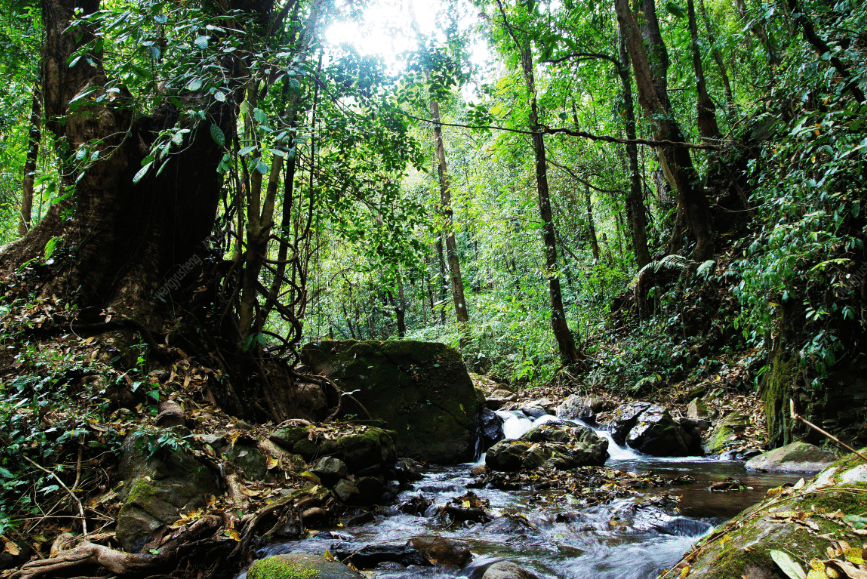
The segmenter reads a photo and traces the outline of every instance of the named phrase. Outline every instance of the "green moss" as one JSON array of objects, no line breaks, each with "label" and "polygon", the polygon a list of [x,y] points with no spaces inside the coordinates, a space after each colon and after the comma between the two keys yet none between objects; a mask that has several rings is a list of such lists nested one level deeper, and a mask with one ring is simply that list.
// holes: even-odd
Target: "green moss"
[{"label": "green moss", "polygon": [[808,510],[814,507],[818,510],[823,510],[828,513],[840,511],[847,515],[852,514],[861,515],[867,511],[867,483],[837,485],[833,490],[818,492],[804,496],[801,506],[801,510]]},{"label": "green moss", "polygon": [[271,557],[254,562],[247,574],[248,579],[308,579],[319,576],[320,572],[317,570],[297,565],[295,563],[287,561],[278,557]]},{"label": "green moss", "polygon": [[[854,453],[850,453],[845,455],[836,461],[832,466],[838,468],[838,473],[842,473],[852,469],[865,463],[863,459]],[[867,447],[860,449],[861,454],[867,455]]]},{"label": "green moss", "polygon": [[769,568],[773,569],[776,566],[766,553],[758,551],[751,552],[735,548],[726,548],[718,557],[713,566],[714,576],[722,578],[735,578],[744,576],[746,567],[751,564],[763,568]]},{"label": "green moss", "polygon": [[766,375],[762,395],[766,417],[767,431],[774,446],[781,446],[791,442],[791,425],[784,407],[789,384],[793,382],[793,372],[795,368],[795,356],[788,356],[783,348],[779,348],[774,352],[771,362],[771,371]]}]

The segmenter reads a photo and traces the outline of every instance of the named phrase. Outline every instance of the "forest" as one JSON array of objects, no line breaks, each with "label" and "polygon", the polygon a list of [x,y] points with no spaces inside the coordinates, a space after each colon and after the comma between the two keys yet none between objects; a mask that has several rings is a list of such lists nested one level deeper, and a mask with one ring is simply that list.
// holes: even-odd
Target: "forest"
[{"label": "forest", "polygon": [[867,578],[867,458],[857,449],[867,444],[867,207],[867,4],[854,0],[188,0],[0,0],[0,254],[0,577],[344,578],[473,577],[478,579],[694,577]]}]

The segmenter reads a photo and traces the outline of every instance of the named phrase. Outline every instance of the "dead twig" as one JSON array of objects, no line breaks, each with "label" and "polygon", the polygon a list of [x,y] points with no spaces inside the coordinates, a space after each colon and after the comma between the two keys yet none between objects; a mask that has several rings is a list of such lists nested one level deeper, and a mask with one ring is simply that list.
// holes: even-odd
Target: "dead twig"
[{"label": "dead twig", "polygon": [[77,504],[82,522],[82,531],[85,536],[88,534],[85,513],[81,502],[56,474],[44,468],[28,457],[22,454],[21,456],[27,461],[40,470],[52,476]]},{"label": "dead twig", "polygon": [[843,442],[833,435],[808,421],[795,412],[794,400],[790,399],[790,409],[791,417],[793,420],[801,422],[825,436],[857,455],[867,462],[867,458],[861,453]]}]

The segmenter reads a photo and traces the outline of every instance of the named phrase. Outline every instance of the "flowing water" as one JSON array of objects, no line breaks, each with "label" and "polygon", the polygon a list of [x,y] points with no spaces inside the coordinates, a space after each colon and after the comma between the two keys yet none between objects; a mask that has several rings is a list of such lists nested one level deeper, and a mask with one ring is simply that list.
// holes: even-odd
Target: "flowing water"
[{"label": "flowing water", "polygon": [[[435,515],[435,508],[467,492],[467,486],[474,480],[469,471],[473,466],[484,462],[484,455],[475,463],[428,469],[424,478],[400,494],[398,505],[420,494],[435,501],[424,517],[400,513],[395,506],[379,509],[373,521],[357,527],[338,528],[313,538],[270,546],[258,553],[262,557],[289,552],[320,554],[336,541],[348,541],[359,548],[371,544],[402,545],[416,535],[437,535],[452,539],[471,550],[475,559],[462,570],[395,565],[373,571],[372,576],[382,579],[439,578],[464,577],[480,579],[489,564],[505,559],[515,562],[544,579],[645,579],[674,564],[692,545],[716,525],[762,499],[767,489],[797,480],[798,476],[748,473],[740,462],[726,462],[700,457],[657,458],[641,455],[629,448],[616,445],[605,431],[596,432],[610,441],[608,467],[639,473],[654,473],[669,479],[689,475],[697,480],[692,484],[647,489],[642,500],[620,499],[603,506],[586,507],[568,499],[563,490],[529,491],[507,491],[491,489],[472,489],[480,497],[490,501],[493,516],[519,515],[531,525],[515,524],[515,519],[504,517],[485,524],[449,524]],[[557,420],[554,416],[543,416],[534,421],[517,412],[498,412],[504,419],[504,433],[508,439],[516,439],[533,426]],[[750,490],[722,493],[708,491],[710,484],[724,481],[728,477],[738,478]],[[677,509],[662,509],[650,498],[665,493],[682,496]]]}]

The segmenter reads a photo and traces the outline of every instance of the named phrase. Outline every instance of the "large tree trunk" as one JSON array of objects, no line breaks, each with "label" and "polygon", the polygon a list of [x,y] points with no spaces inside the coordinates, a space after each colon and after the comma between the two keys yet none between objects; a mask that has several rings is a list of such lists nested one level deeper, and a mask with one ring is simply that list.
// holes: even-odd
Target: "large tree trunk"
[{"label": "large tree trunk", "polygon": [[[63,238],[61,246],[70,254],[54,264],[48,290],[71,297],[77,291],[76,302],[81,306],[111,307],[116,314],[136,319],[146,325],[156,323],[154,295],[164,277],[173,276],[173,269],[191,258],[197,245],[209,235],[216,214],[219,186],[216,168],[221,152],[204,128],[196,131],[159,177],[149,176],[133,185],[133,179],[158,132],[175,124],[177,113],[173,106],[163,105],[154,117],[135,118],[129,93],[106,95],[103,89],[108,79],[97,54],[93,65],[81,57],[73,67],[67,65],[76,48],[93,37],[92,30],[68,31],[75,10],[86,16],[99,9],[99,0],[44,0],[42,9],[46,38],[41,69],[46,125],[58,142],[64,169],[62,185],[66,191],[75,190],[67,199],[51,207],[43,220],[24,238],[3,248],[0,265],[7,272],[24,262],[40,256],[47,242],[54,237]],[[99,159],[82,171],[70,160],[81,148],[87,148],[87,159],[98,149]],[[203,102],[203,106],[229,130],[231,119],[226,110]],[[69,110],[69,102],[87,87],[97,87],[76,110]],[[71,221],[60,217],[66,211],[72,211]],[[95,101],[98,96],[108,96],[100,104]]]},{"label": "large tree trunk", "polygon": [[451,190],[442,134],[439,105],[437,101],[432,99],[430,103],[430,108],[434,125],[433,129],[437,161],[437,168],[440,191],[441,209],[443,217],[443,233],[446,243],[446,254],[449,266],[451,286],[457,321],[462,324],[469,322],[469,316],[465,298],[464,288],[453,225],[453,211],[451,207]]},{"label": "large tree trunk", "polygon": [[559,269],[557,259],[556,237],[547,178],[547,165],[543,134],[539,125],[532,56],[529,47],[520,47],[521,51],[521,61],[530,105],[529,124],[531,129],[535,160],[535,169],[540,213],[543,223],[543,241],[545,245],[546,267],[548,281],[551,312],[551,324],[562,361],[567,364],[577,364],[580,360],[580,355],[576,347],[573,336],[568,326],[563,303]]},{"label": "large tree trunk", "polygon": [[[632,63],[639,95],[639,102],[653,123],[656,140],[673,141],[674,145],[659,146],[659,160],[666,177],[677,192],[678,205],[683,211],[691,233],[696,240],[695,259],[702,260],[709,258],[713,252],[713,228],[708,201],[702,189],[688,149],[676,145],[686,141],[679,125],[672,115],[665,87],[665,75],[667,71],[667,56],[663,46],[656,46],[663,41],[658,30],[653,0],[645,0],[644,7],[649,50],[646,50],[635,18],[628,5],[628,0],[614,0],[617,16],[627,42],[627,47]],[[653,66],[647,52],[654,56]]]},{"label": "large tree trunk", "polygon": [[696,16],[693,0],[687,0],[688,14],[688,23],[691,39],[691,49],[696,80],[697,92],[697,122],[700,134],[704,139],[717,140],[721,138],[721,134],[717,124],[715,111],[716,107],[707,90],[707,86],[700,54]]},{"label": "large tree trunk", "polygon": [[40,93],[36,85],[33,90],[29,132],[28,137],[28,146],[24,170],[23,188],[20,209],[19,235],[23,237],[30,230],[32,214],[35,179],[41,135],[40,125],[41,119],[41,112]]},{"label": "large tree trunk", "polygon": [[699,5],[708,36],[708,40],[712,48],[712,54],[719,71],[724,87],[728,111],[730,116],[734,112],[735,106],[732,88],[722,54],[716,42],[711,23],[703,0],[699,0]]},{"label": "large tree trunk", "polygon": [[[639,269],[651,262],[647,243],[646,220],[638,158],[638,146],[633,142],[626,144],[630,182],[629,190],[627,196],[627,211],[630,223],[630,228],[636,262]],[[623,88],[624,101],[623,105],[626,121],[626,136],[631,141],[636,140],[636,122],[634,110],[634,103],[631,80],[628,70],[629,62],[622,25],[619,29],[619,49],[620,63],[618,67],[618,72]]]}]

